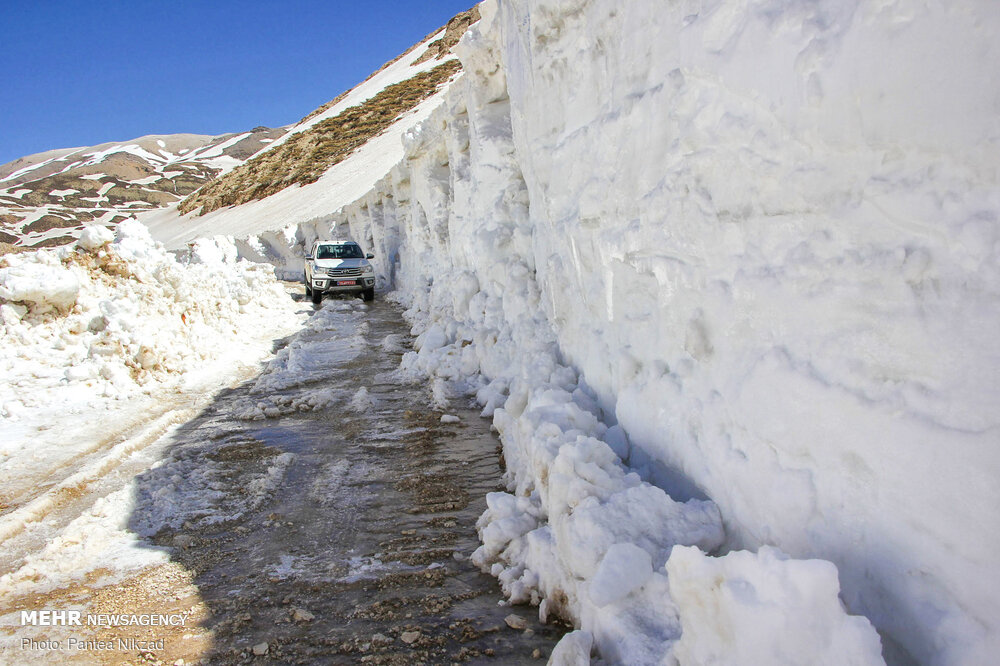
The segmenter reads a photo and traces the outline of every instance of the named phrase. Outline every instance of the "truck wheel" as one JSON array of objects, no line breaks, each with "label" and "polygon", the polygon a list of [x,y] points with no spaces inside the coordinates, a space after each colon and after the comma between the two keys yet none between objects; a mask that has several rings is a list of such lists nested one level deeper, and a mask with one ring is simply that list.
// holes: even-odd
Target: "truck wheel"
[{"label": "truck wheel", "polygon": [[364,290],[362,295],[365,302],[369,302],[374,300],[374,288],[369,288]]},{"label": "truck wheel", "polygon": [[313,289],[311,295],[313,304],[319,304],[322,300],[323,294]]}]

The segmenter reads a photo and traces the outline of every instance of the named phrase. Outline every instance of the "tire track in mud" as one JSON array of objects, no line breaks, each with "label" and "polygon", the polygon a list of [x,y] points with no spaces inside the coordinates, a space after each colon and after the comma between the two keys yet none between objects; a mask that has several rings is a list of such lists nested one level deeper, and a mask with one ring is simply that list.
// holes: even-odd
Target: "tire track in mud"
[{"label": "tire track in mud", "polygon": [[[130,456],[159,440],[169,428],[182,422],[195,414],[194,410],[168,409],[131,436],[110,438],[97,447],[73,457],[50,474],[30,496],[17,498],[7,513],[0,517],[0,541],[5,541],[23,531],[31,523],[45,519],[55,511],[74,501],[85,498],[89,486],[106,477],[114,469],[123,465]],[[62,476],[58,481],[52,479]],[[83,469],[78,468],[82,462]]]}]

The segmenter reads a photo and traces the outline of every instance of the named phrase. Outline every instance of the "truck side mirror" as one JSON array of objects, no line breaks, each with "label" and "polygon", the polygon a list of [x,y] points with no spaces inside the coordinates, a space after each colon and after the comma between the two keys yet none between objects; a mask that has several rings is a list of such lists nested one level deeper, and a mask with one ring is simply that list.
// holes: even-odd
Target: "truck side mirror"
[{"label": "truck side mirror", "polygon": [[312,255],[306,255],[304,258],[305,260],[310,261],[313,259]]},{"label": "truck side mirror", "polygon": [[366,259],[372,259],[374,258],[374,254],[370,253],[369,252],[366,256]]}]

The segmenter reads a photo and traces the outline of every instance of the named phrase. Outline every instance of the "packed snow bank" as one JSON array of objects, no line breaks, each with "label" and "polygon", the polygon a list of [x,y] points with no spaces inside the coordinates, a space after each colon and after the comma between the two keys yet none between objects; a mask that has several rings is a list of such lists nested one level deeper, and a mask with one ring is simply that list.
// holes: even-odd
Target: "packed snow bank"
[{"label": "packed snow bank", "polygon": [[236,260],[233,242],[222,239],[197,243],[186,266],[153,241],[144,225],[126,221],[119,226],[117,239],[103,227],[84,231],[78,246],[4,256],[0,263],[0,308],[3,320],[0,368],[5,380],[0,387],[0,470],[7,493],[31,481],[32,473],[25,466],[49,468],[96,444],[92,439],[79,435],[89,426],[99,426],[98,439],[108,435],[133,399],[169,401],[172,393],[235,375],[271,351],[271,340],[286,334],[303,319],[291,298],[267,267]]},{"label": "packed snow bank", "polygon": [[[493,498],[484,520],[481,562],[496,569],[508,594],[565,612],[590,633],[600,653],[625,661],[671,650],[680,628],[667,605],[662,560],[670,548],[672,525],[718,507],[728,549],[777,545],[792,556],[835,562],[848,609],[866,615],[890,640],[889,656],[934,664],[985,663],[1000,647],[1000,579],[996,564],[1000,527],[988,518],[1000,502],[997,401],[1000,375],[1000,246],[996,61],[1000,16],[986,0],[926,4],[853,2],[620,3],[607,0],[485,2],[482,19],[457,48],[466,74],[454,84],[444,105],[405,136],[406,158],[367,195],[343,210],[338,230],[375,249],[382,274],[397,284],[421,344],[403,365],[445,379],[466,378],[502,431],[510,499]],[[588,591],[610,546],[631,542],[649,553],[655,573],[623,599],[598,607]],[[621,512],[598,524],[602,539],[576,538],[570,526],[581,503],[596,513],[621,496]],[[651,525],[628,518],[652,487],[653,482],[674,496]],[[696,543],[703,520],[677,532],[675,544]],[[867,655],[873,637],[842,631]],[[659,612],[623,620],[655,597]],[[634,471],[607,459],[612,450]]]}]

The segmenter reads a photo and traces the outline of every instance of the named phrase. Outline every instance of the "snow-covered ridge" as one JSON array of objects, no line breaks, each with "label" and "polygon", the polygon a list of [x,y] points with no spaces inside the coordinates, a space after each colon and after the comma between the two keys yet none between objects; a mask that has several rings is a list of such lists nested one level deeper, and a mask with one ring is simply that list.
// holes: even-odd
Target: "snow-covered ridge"
[{"label": "snow-covered ridge", "polygon": [[425,100],[435,95],[441,85],[446,84],[460,67],[458,59],[451,58],[427,71],[417,73],[405,81],[390,85],[369,99],[294,135],[273,149],[264,151],[220,178],[208,183],[179,204],[177,209],[182,215],[196,211],[201,215],[222,208],[262,199],[293,186],[304,186],[314,183],[332,167],[385,131]]}]

